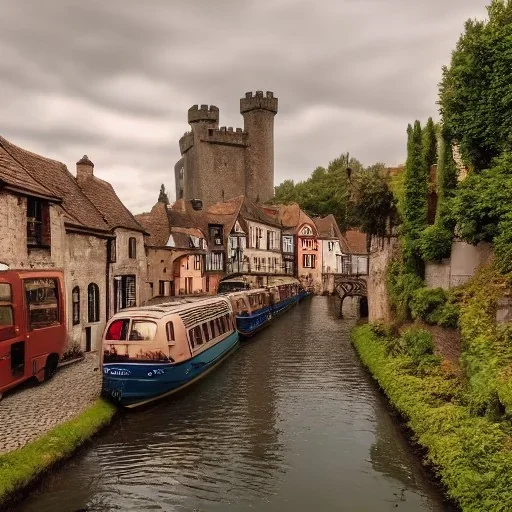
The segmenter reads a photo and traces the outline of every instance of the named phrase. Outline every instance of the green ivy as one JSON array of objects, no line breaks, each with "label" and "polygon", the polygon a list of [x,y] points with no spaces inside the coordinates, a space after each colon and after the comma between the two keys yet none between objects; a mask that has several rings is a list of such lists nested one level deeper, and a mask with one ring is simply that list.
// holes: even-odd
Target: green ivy
[{"label": "green ivy", "polygon": [[418,244],[421,255],[424,261],[439,261],[450,256],[453,237],[453,232],[441,225],[437,224],[430,225],[421,234]]},{"label": "green ivy", "polygon": [[410,304],[414,291],[423,286],[423,280],[413,272],[407,270],[402,262],[398,260],[393,260],[387,267],[386,281],[388,293],[391,305],[394,310],[397,322],[403,322],[411,319]]}]

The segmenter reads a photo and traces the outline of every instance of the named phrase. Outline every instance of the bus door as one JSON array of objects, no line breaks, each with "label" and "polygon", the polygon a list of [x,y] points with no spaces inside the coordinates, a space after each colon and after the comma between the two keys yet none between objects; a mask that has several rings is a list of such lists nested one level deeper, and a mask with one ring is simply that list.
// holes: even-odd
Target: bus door
[{"label": "bus door", "polygon": [[24,378],[25,372],[25,339],[20,334],[19,324],[24,320],[18,317],[21,313],[20,308],[14,308],[12,284],[5,282],[0,282],[0,394],[5,390]]}]

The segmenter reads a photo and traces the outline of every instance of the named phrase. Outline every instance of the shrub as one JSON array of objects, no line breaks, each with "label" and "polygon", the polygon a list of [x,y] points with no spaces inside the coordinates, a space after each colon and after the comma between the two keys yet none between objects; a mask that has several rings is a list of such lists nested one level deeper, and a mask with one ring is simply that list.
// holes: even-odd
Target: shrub
[{"label": "shrub", "polygon": [[388,267],[387,272],[387,285],[390,302],[396,313],[399,321],[404,321],[410,318],[410,301],[415,290],[423,286],[423,280],[413,272],[406,271],[403,264],[398,261],[392,261]]},{"label": "shrub", "polygon": [[436,317],[436,323],[442,327],[449,328],[457,328],[460,312],[460,305],[457,303],[449,299],[439,310]]},{"label": "shrub", "polygon": [[434,224],[426,228],[421,234],[418,244],[421,255],[424,261],[439,261],[450,256],[453,236],[452,232],[443,226]]},{"label": "shrub", "polygon": [[428,323],[433,324],[437,323],[440,315],[441,310],[447,301],[447,293],[441,288],[437,288],[433,289],[424,287],[418,289],[413,292],[410,304],[412,318],[424,320]]},{"label": "shrub", "polygon": [[434,347],[432,336],[427,330],[413,327],[408,329],[403,332],[400,338],[400,346],[403,354],[411,357],[413,361],[417,364],[426,356],[433,355]]}]

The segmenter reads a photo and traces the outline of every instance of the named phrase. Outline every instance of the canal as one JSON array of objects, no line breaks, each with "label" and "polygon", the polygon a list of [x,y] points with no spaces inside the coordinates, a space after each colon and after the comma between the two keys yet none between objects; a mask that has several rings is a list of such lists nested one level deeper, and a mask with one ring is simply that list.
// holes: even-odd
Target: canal
[{"label": "canal", "polygon": [[379,390],[361,365],[348,337],[355,320],[346,315],[342,321],[338,316],[338,302],[335,298],[315,297],[300,304],[251,341],[247,342],[211,375],[180,397],[162,402],[142,411],[124,414],[85,450],[47,478],[18,509],[24,512],[127,511],[246,511],[374,511],[448,511],[440,492],[423,469],[398,426]]}]

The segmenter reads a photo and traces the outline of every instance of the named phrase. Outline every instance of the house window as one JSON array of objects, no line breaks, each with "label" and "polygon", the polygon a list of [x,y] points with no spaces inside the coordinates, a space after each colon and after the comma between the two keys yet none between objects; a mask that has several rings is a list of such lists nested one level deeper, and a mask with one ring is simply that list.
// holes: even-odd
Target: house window
[{"label": "house window", "polygon": [[201,270],[201,255],[194,255],[194,270]]},{"label": "house window", "polygon": [[261,228],[256,228],[255,231],[256,237],[255,244],[255,248],[258,249],[262,248],[261,245],[261,240],[263,237],[263,232]]},{"label": "house window", "polygon": [[293,247],[293,237],[289,236],[283,236],[283,252],[289,253],[293,253],[294,252]]},{"label": "house window", "polygon": [[99,302],[99,289],[98,285],[94,283],[90,283],[88,287],[88,322],[99,322],[100,317]]},{"label": "house window", "polygon": [[213,244],[218,246],[223,245],[223,230],[222,226],[216,225],[210,225],[209,228],[209,232],[210,238],[213,242]]},{"label": "house window", "polygon": [[213,253],[208,253],[206,257],[206,261],[207,271],[224,271],[224,252],[211,252]]},{"label": "house window", "polygon": [[29,197],[27,200],[27,246],[39,246],[50,247],[51,243],[51,232],[50,219],[49,204],[45,201]]},{"label": "house window", "polygon": [[305,226],[304,226],[300,232],[301,235],[304,235],[309,236],[313,235],[313,232],[311,227],[307,225]]},{"label": "house window", "polygon": [[328,251],[332,252],[334,250],[335,246],[335,242],[333,241],[328,241]]},{"label": "house window", "polygon": [[136,257],[136,238],[134,237],[130,237],[129,240],[129,258],[131,259],[135,259]]},{"label": "house window", "polygon": [[116,262],[116,239],[112,239],[114,240],[110,240],[110,263],[112,263]]},{"label": "house window", "polygon": [[159,282],[159,296],[164,296],[165,294],[165,281],[161,280]]},{"label": "house window", "polygon": [[314,269],[316,266],[316,255],[308,254],[304,254],[303,257],[303,267],[306,268],[310,268]]},{"label": "house window", "polygon": [[124,276],[115,276],[114,279],[115,312],[128,307],[136,306],[136,277],[133,275],[128,275]]},{"label": "house window", "polygon": [[80,290],[78,286],[77,286],[73,288],[72,293],[72,321],[73,325],[78,325],[80,322]]},{"label": "house window", "polygon": [[310,250],[314,250],[316,249],[314,240],[309,238],[307,239],[302,239],[302,249]]}]

